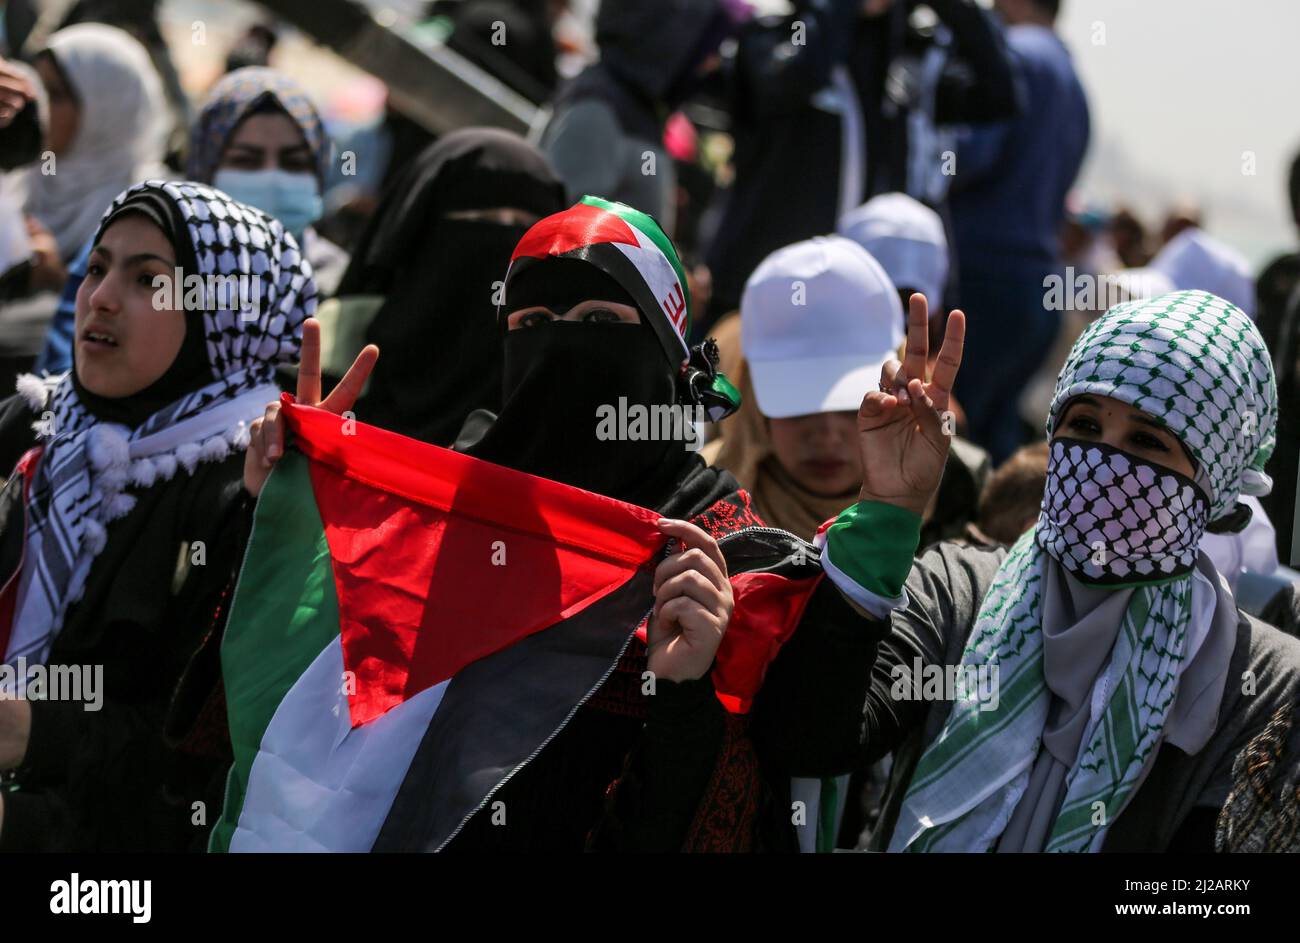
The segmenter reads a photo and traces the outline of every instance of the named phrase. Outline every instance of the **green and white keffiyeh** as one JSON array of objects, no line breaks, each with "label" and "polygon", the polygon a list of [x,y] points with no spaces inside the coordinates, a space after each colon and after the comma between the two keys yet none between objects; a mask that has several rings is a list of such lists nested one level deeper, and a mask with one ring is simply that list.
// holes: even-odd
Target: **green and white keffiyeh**
[{"label": "green and white keffiyeh", "polygon": [[[1186,291],[1114,307],[1088,328],[1077,342],[1058,380],[1046,427],[1050,437],[1070,400],[1084,393],[1111,397],[1139,408],[1164,423],[1181,440],[1199,467],[1198,480],[1208,483],[1211,521],[1231,510],[1240,494],[1266,494],[1270,483],[1262,468],[1275,444],[1277,395],[1270,357],[1257,329],[1240,309],[1206,292]],[[1029,532],[1014,545],[983,601],[963,656],[960,677],[995,674],[999,685],[997,702],[977,700],[977,691],[959,692],[941,732],[919,760],[890,843],[890,851],[991,851],[1027,789],[1053,699],[1044,676],[1042,609],[1045,582],[1059,565]],[[1065,795],[1044,851],[1095,851],[1141,782],[1165,733],[1187,648],[1192,611],[1191,573],[1134,588],[1109,658],[1092,688],[1090,720],[1077,757],[1065,778]]]}]

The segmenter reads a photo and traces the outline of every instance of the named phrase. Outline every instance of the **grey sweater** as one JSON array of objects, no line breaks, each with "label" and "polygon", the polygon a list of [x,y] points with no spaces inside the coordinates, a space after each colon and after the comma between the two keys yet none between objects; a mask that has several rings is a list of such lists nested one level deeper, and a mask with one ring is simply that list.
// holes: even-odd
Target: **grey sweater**
[{"label": "grey sweater", "polygon": [[[1167,743],[1161,746],[1149,774],[1107,833],[1104,851],[1213,850],[1213,820],[1229,795],[1234,758],[1282,706],[1300,704],[1300,641],[1239,612],[1237,638],[1215,735],[1202,750],[1192,756]],[[946,541],[927,550],[915,563],[906,582],[909,606],[892,614],[891,628],[878,647],[864,713],[863,741],[869,762],[893,751],[894,763],[880,823],[870,840],[873,851],[887,848],[906,790],[921,754],[940,732],[952,705],[948,700],[900,700],[890,697],[896,665],[912,670],[916,658],[924,665],[958,665],[982,600],[1007,552]],[[1283,753],[1283,764],[1292,777],[1300,761],[1300,725],[1293,726]]]}]

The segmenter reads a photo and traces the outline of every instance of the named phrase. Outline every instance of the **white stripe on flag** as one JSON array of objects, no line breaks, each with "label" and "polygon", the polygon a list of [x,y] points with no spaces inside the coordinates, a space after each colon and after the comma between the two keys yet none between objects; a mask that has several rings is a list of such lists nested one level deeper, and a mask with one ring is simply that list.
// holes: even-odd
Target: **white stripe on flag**
[{"label": "white stripe on flag", "polygon": [[230,851],[369,852],[449,682],[443,682],[426,690],[362,727],[351,729],[344,682],[341,638],[335,637],[297,681],[276,710],[252,765],[241,815],[230,843]]},{"label": "white stripe on flag", "polygon": [[635,227],[631,227],[640,244],[634,247],[622,242],[613,243],[637,268],[680,338],[684,335],[686,315],[684,288],[680,284],[675,270],[658,247]]}]

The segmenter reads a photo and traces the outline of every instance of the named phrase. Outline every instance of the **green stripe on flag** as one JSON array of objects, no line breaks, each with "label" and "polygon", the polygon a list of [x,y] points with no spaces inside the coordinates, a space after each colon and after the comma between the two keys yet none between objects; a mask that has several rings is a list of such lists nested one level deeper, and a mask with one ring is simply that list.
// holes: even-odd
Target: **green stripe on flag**
[{"label": "green stripe on flag", "polygon": [[665,256],[675,272],[687,304],[688,320],[688,329],[691,306],[688,283],[674,247],[662,229],[651,216],[628,206],[593,196],[585,196],[581,202],[587,205],[594,206],[616,215],[635,228],[653,242]]},{"label": "green stripe on flag", "polygon": [[281,701],[309,665],[339,633],[338,607],[331,560],[310,477],[308,458],[295,450],[287,453],[270,476],[258,501],[252,530],[223,639],[221,657],[234,762],[228,776],[224,806],[210,838],[209,851],[227,851],[242,809],[249,774],[264,734]]}]

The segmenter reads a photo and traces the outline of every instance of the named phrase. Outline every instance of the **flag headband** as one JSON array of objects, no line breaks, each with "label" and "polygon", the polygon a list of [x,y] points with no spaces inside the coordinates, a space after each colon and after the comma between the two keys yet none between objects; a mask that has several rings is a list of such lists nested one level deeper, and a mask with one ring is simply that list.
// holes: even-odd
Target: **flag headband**
[{"label": "flag headband", "polygon": [[571,258],[586,261],[612,277],[629,293],[651,324],[674,371],[689,357],[690,297],[685,274],[672,243],[652,217],[624,204],[585,195],[582,200],[563,212],[546,217],[530,228],[515,248],[506,277],[506,298],[511,280],[531,265],[548,258]]}]

